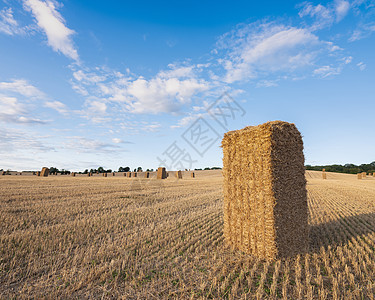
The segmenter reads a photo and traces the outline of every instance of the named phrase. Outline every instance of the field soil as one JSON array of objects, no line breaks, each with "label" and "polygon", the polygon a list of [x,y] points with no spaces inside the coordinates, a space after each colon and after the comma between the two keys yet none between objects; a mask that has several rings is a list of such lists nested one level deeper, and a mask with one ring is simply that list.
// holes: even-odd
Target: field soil
[{"label": "field soil", "polygon": [[281,260],[267,261],[227,248],[223,236],[223,200],[221,171],[198,171],[195,178],[191,178],[189,172],[183,172],[183,179],[179,180],[172,176],[165,180],[138,178],[127,178],[122,176],[94,177],[51,176],[47,177],[25,176],[0,176],[0,299],[17,298],[72,298],[175,299],[253,299],[374,299],[375,288],[375,177],[368,177],[359,181],[356,175],[327,173],[327,180],[323,180],[321,172],[307,171],[310,236],[309,241],[309,253]]}]

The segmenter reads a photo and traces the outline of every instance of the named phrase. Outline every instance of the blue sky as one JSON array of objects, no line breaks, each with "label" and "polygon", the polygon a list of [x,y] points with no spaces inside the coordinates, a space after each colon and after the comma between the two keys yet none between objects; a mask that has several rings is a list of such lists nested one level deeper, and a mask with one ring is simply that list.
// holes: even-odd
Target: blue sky
[{"label": "blue sky", "polygon": [[155,168],[164,163],[169,169],[221,166],[222,153],[219,145],[224,132],[273,120],[282,120],[295,123],[304,137],[306,164],[368,163],[375,160],[374,118],[375,72],[375,1],[291,2],[269,1],[258,3],[251,1],[222,2],[128,1],[79,1],[3,0],[0,4],[0,169],[31,170],[49,166],[77,171],[100,166],[115,169],[121,166]]}]

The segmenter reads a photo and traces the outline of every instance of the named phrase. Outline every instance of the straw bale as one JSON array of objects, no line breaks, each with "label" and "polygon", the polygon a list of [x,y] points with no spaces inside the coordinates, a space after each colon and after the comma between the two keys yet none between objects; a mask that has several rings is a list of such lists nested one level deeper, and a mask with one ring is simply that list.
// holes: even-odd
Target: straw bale
[{"label": "straw bale", "polygon": [[362,173],[358,173],[357,175],[357,179],[362,179]]},{"label": "straw bale", "polygon": [[91,173],[87,173],[87,177],[91,177]]},{"label": "straw bale", "polygon": [[132,173],[130,172],[128,172],[127,174],[127,178],[128,176],[129,178],[132,177]]},{"label": "straw bale", "polygon": [[49,173],[49,169],[47,167],[43,167],[41,172],[39,176],[46,177],[48,177]]},{"label": "straw bale", "polygon": [[145,178],[149,178],[150,176],[150,172],[146,171],[145,174]]},{"label": "straw bale", "polygon": [[367,173],[366,172],[362,172],[362,177],[365,178],[366,178]]},{"label": "straw bale", "polygon": [[193,178],[195,178],[195,173],[193,171],[191,174],[192,179]]},{"label": "straw bale", "polygon": [[308,248],[308,233],[309,235],[307,197],[302,137],[294,124],[280,121],[273,121],[257,126],[250,126],[243,129],[226,133],[222,142],[223,152],[224,200],[224,236],[227,243],[234,248],[253,255],[263,259],[272,259],[286,257],[306,252]]},{"label": "straw bale", "polygon": [[103,173],[103,177],[107,177],[107,173]]},{"label": "straw bale", "polygon": [[37,176],[40,176],[41,172],[39,171],[37,171]]},{"label": "straw bale", "polygon": [[75,177],[77,175],[75,174],[77,173],[73,172],[72,171],[71,176]]},{"label": "straw bale", "polygon": [[133,177],[137,177],[137,172],[133,172]]},{"label": "straw bale", "polygon": [[2,176],[6,174],[5,170],[4,172],[3,170],[1,173]]},{"label": "straw bale", "polygon": [[322,173],[322,177],[323,179],[327,179],[327,176],[325,171],[323,172]]},{"label": "straw bale", "polygon": [[325,172],[326,171],[324,167],[322,171]]},{"label": "straw bale", "polygon": [[373,173],[373,177],[375,177],[375,173]]},{"label": "straw bale", "polygon": [[112,175],[115,176],[115,172],[113,172]]},{"label": "straw bale", "polygon": [[182,172],[180,171],[176,171],[176,173],[175,174],[177,179],[182,179]]},{"label": "straw bale", "polygon": [[157,179],[166,179],[167,177],[167,173],[165,167],[159,167],[157,171]]}]

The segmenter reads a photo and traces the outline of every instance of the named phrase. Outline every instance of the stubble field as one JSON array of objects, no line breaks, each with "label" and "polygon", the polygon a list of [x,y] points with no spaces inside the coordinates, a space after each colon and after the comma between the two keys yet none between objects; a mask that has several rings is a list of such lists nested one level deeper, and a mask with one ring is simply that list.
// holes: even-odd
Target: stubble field
[{"label": "stubble field", "polygon": [[0,298],[67,298],[182,299],[195,298],[262,299],[374,299],[375,288],[375,177],[357,180],[355,175],[327,173],[328,180],[322,180],[320,172],[307,171],[310,233],[310,250],[308,254],[277,261],[264,261],[227,248],[223,239],[223,214],[222,177],[220,171],[201,171],[195,179],[185,175],[181,181],[171,177],[165,180],[117,177],[42,177],[1,176],[0,182]]}]

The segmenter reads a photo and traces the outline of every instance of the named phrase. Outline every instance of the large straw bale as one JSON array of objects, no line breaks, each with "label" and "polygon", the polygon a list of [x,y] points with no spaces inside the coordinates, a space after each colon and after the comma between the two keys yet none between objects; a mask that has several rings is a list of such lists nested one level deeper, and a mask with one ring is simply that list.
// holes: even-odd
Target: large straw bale
[{"label": "large straw bale", "polygon": [[367,173],[366,172],[362,172],[362,178],[366,178]]},{"label": "large straw bale", "polygon": [[157,171],[157,179],[166,179],[167,177],[167,173],[165,167],[159,167]]},{"label": "large straw bale", "polygon": [[49,169],[47,167],[43,167],[41,172],[40,175],[40,176],[44,177],[48,177],[49,173]]},{"label": "large straw bale", "polygon": [[146,171],[145,174],[145,178],[149,178],[150,176],[150,172]]},{"label": "large straw bale", "polygon": [[357,175],[357,179],[362,179],[362,173],[358,173]]},{"label": "large straw bale", "polygon": [[193,171],[191,174],[191,178],[195,178],[195,173]]},{"label": "large straw bale", "polygon": [[303,149],[303,143],[301,135],[294,124],[280,121],[272,121],[255,127],[250,126],[243,129],[226,133],[222,142],[223,151],[224,201],[224,235],[226,242],[234,248],[253,255],[263,259],[272,259],[286,257],[306,252],[308,248],[308,211]]},{"label": "large straw bale", "polygon": [[175,172],[177,173],[175,174],[177,179],[182,179],[182,173],[180,170]]}]

